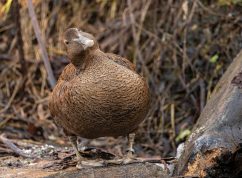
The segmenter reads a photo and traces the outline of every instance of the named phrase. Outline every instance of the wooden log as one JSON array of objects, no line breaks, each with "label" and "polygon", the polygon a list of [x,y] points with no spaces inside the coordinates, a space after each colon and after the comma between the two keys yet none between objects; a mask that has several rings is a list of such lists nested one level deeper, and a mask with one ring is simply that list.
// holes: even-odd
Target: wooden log
[{"label": "wooden log", "polygon": [[75,168],[77,163],[75,154],[71,148],[65,147],[61,147],[45,144],[44,145],[38,142],[30,142],[26,140],[13,140],[9,139],[3,135],[0,135],[0,141],[5,145],[0,145],[0,178],[5,177],[3,178],[34,177],[44,177],[48,178],[63,177],[67,178],[76,177],[93,177],[91,178],[100,177],[104,178],[123,177],[141,177],[168,178],[168,172],[169,174],[168,167],[173,165],[173,159],[167,159],[165,160],[171,164],[166,164],[164,160],[158,157],[154,158],[141,158],[138,160],[133,160],[133,163],[126,164],[118,163],[119,157],[100,149],[91,148],[82,149],[80,153],[86,159],[85,162],[88,163],[107,161],[105,165],[98,167],[90,167],[90,164],[83,165],[82,169]]},{"label": "wooden log", "polygon": [[241,154],[242,138],[242,90],[230,81],[238,81],[238,77],[234,78],[242,71],[242,50],[234,60],[220,80],[215,88],[211,97],[207,103],[198,120],[189,139],[187,141],[183,152],[176,165],[174,175],[184,175],[188,176],[195,175],[201,177],[237,177],[242,176],[242,158]]},{"label": "wooden log", "polygon": [[4,167],[0,168],[0,177],[9,178],[7,177],[15,178],[19,177],[26,178],[30,177],[33,178],[33,177],[37,178],[41,177],[50,178],[71,178],[76,177],[87,178],[91,177],[92,178],[124,178],[122,177],[129,178],[136,178],[134,177],[141,178],[151,177],[154,178],[166,178],[171,177],[166,174],[162,168],[154,164],[150,163],[135,163],[133,164],[104,167],[96,168],[90,168],[79,170],[78,169],[73,167],[70,169],[66,169],[58,171],[54,171],[34,168],[13,168],[15,169]]}]

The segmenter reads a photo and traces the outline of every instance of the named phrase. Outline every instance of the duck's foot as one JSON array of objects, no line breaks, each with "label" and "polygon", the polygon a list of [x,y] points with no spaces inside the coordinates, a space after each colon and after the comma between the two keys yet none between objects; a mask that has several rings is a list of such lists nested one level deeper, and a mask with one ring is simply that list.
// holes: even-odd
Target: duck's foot
[{"label": "duck's foot", "polygon": [[105,161],[90,160],[86,161],[79,161],[76,166],[78,169],[88,168],[93,167],[101,167],[105,165],[104,162]]},{"label": "duck's foot", "polygon": [[122,165],[134,163],[141,163],[144,161],[141,159],[137,158],[133,158],[125,157],[125,158],[110,160],[93,160],[83,161],[79,161],[76,166],[79,169],[95,167],[101,167],[111,165]]},{"label": "duck's foot", "polygon": [[140,162],[139,161],[139,160],[134,158],[127,157],[123,159],[123,164],[127,164]]},{"label": "duck's foot", "polygon": [[109,165],[122,165],[134,163],[139,163],[143,162],[143,160],[136,158],[132,158],[127,157],[120,159],[108,160],[104,161],[104,164]]}]

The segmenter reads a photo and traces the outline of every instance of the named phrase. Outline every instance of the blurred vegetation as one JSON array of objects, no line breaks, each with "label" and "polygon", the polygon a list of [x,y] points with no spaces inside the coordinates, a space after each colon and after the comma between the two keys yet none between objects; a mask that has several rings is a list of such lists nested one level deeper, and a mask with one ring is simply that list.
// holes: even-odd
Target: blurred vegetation
[{"label": "blurred vegetation", "polygon": [[220,0],[218,1],[220,5],[242,5],[242,0]]},{"label": "blurred vegetation", "polygon": [[[163,156],[174,155],[176,146],[181,142],[191,133],[191,129],[210,96],[217,82],[235,56],[240,50],[242,46],[241,32],[242,28],[242,8],[240,0],[220,0],[216,1],[202,0],[185,0],[181,1],[167,0],[139,0],[135,1],[127,0],[118,1],[114,0],[96,0],[91,1],[85,0],[80,1],[76,0],[71,1],[61,0],[33,0],[41,29],[43,39],[46,44],[56,79],[68,61],[65,56],[65,51],[62,41],[62,34],[68,27],[77,27],[95,35],[100,44],[100,48],[106,52],[112,52],[128,58],[137,65],[137,70],[148,79],[153,99],[152,106],[146,120],[138,131],[136,149],[139,154],[148,154],[152,155],[159,154]],[[51,91],[46,79],[47,75],[44,66],[39,54],[39,48],[33,30],[25,1],[21,1],[21,26],[24,44],[24,50],[28,70],[25,77],[19,71],[19,66],[16,48],[16,29],[12,20],[14,15],[11,10],[11,0],[0,1],[1,16],[0,25],[0,129],[15,138],[30,139],[46,142],[51,141],[62,145],[67,141],[62,138],[62,134],[52,122],[48,109],[48,96]],[[106,148],[106,146],[117,149],[116,144],[125,145],[122,139],[114,140],[107,138],[102,146]],[[94,141],[88,141],[92,145],[101,145]],[[18,84],[24,81],[24,85]]]}]

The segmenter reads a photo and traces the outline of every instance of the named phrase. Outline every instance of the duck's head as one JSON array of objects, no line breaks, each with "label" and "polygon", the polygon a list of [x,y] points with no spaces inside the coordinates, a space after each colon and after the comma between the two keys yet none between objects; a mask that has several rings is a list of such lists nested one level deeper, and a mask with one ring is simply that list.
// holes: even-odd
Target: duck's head
[{"label": "duck's head", "polygon": [[93,35],[90,34],[77,29],[78,28],[68,28],[64,34],[64,43],[67,49],[67,54],[69,59],[74,65],[79,63],[82,58],[88,56],[89,53],[94,50],[99,48],[96,40]]}]

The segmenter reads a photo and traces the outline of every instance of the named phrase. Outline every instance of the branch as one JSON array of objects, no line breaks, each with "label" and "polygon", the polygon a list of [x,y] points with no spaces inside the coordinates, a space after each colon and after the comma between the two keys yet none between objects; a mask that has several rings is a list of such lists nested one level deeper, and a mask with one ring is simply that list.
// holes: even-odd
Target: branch
[{"label": "branch", "polygon": [[18,0],[14,0],[16,1],[13,1],[13,8],[14,12],[13,16],[15,23],[17,38],[18,51],[19,55],[19,59],[21,67],[21,71],[23,75],[25,75],[27,71],[26,70],[26,64],[24,55],[23,44],[21,29],[21,25],[19,9],[20,9]]},{"label": "branch", "polygon": [[34,158],[33,155],[25,153],[24,151],[19,148],[13,143],[2,134],[1,136],[0,134],[0,139],[5,145],[6,146],[16,153],[17,154],[23,157],[28,158]]},{"label": "branch", "polygon": [[42,58],[44,62],[45,67],[48,75],[48,81],[52,89],[54,88],[56,81],[54,76],[53,73],[49,60],[46,48],[41,37],[40,27],[39,26],[34,9],[32,2],[32,0],[27,0],[27,4],[29,12],[29,17],[30,15],[31,20],[37,40],[39,45]]}]

